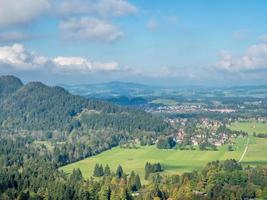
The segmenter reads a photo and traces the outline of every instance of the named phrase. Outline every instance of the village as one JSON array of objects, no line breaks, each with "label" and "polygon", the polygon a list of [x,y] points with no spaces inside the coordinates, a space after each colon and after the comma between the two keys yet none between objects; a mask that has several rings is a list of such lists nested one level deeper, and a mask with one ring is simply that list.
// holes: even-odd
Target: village
[{"label": "village", "polygon": [[[179,128],[180,127],[175,135],[174,139],[177,144],[181,144],[185,143],[187,144],[196,146],[201,144],[206,143],[216,146],[220,146],[229,143],[231,138],[234,138],[238,136],[229,132],[230,130],[225,127],[223,123],[217,120],[207,119],[209,118],[203,118],[199,120],[196,124],[190,124],[188,119],[184,119],[178,118],[176,119],[170,119],[169,122],[174,125],[175,124],[179,124]],[[195,128],[190,129],[187,127],[188,125]]]},{"label": "village", "polygon": [[204,112],[208,112],[227,113],[231,113],[236,112],[236,110],[227,108],[207,108],[200,104],[196,105],[177,105],[169,106],[165,105],[163,106],[153,107],[146,109],[146,112],[155,113],[191,113]]}]

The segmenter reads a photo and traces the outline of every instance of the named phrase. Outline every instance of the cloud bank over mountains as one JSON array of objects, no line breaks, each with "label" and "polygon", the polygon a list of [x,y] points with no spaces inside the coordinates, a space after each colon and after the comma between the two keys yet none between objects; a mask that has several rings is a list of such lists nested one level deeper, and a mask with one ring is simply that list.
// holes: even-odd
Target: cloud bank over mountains
[{"label": "cloud bank over mountains", "polygon": [[87,58],[79,57],[68,57],[60,56],[53,58],[49,58],[41,55],[35,54],[37,53],[27,51],[23,45],[19,44],[15,44],[11,46],[6,46],[0,47],[0,71],[2,67],[6,68],[15,69],[20,71],[41,70],[43,71],[48,70],[55,73],[82,73],[82,74],[98,72],[112,72],[120,70],[120,66],[116,61],[104,62],[99,62],[93,61]]}]

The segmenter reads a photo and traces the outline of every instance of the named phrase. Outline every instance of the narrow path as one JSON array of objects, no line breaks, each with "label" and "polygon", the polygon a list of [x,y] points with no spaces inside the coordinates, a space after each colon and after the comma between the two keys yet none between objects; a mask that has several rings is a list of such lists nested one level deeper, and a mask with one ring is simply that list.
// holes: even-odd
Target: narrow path
[{"label": "narrow path", "polygon": [[243,159],[248,149],[249,141],[249,137],[247,137],[247,143],[243,153],[238,162],[242,162]]}]

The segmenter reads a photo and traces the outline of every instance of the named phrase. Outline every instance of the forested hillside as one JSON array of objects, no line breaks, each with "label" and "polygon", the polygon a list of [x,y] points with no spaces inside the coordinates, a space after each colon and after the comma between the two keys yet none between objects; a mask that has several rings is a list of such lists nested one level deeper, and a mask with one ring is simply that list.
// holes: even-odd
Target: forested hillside
[{"label": "forested hillside", "polygon": [[13,76],[1,76],[0,79],[0,98],[4,97],[14,92],[19,89],[19,88],[23,86],[22,82],[17,78]]},{"label": "forested hillside", "polygon": [[0,116],[0,124],[3,129],[24,130],[57,130],[70,132],[74,129],[84,130],[85,129],[101,129],[110,128],[116,130],[121,130],[131,132],[140,130],[158,132],[163,130],[168,126],[162,120],[142,111],[118,106],[97,100],[86,99],[82,97],[73,95],[60,87],[50,87],[38,82],[33,82],[23,85],[18,78],[11,76],[2,76],[0,79],[0,107],[1,111]]}]

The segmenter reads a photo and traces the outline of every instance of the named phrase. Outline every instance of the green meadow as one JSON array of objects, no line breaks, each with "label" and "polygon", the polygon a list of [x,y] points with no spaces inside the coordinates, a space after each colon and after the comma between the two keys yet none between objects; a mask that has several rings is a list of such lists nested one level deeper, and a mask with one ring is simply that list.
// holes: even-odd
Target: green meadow
[{"label": "green meadow", "polygon": [[[80,168],[85,178],[92,177],[95,164],[98,163],[104,165],[108,164],[114,172],[118,165],[122,165],[125,172],[129,173],[133,170],[140,174],[142,180],[144,176],[144,167],[146,162],[156,163],[160,162],[164,170],[163,173],[180,174],[184,172],[191,172],[189,171],[200,169],[208,163],[208,162],[216,160],[234,159],[239,160],[245,150],[247,142],[247,138],[240,137],[235,140],[234,151],[227,151],[227,145],[219,147],[218,151],[183,150],[185,151],[171,149],[173,150],[166,150],[158,149],[154,146],[139,147],[138,149],[125,149],[118,147],[112,149],[95,156],[70,164],[60,168],[67,173],[71,173],[74,168]],[[267,139],[257,138],[252,135],[253,132],[258,133],[263,133],[267,128],[267,124],[252,122],[236,122],[230,125],[230,128],[234,130],[241,130],[249,133],[249,139],[247,151],[245,153],[242,162],[245,166],[249,165],[253,166],[258,165],[262,165],[267,166]]]},{"label": "green meadow", "polygon": [[169,99],[156,99],[154,100],[150,103],[158,104],[162,104],[168,106],[173,106],[177,105],[177,102],[175,100]]},{"label": "green meadow", "polygon": [[267,123],[258,122],[254,121],[251,121],[247,122],[235,122],[231,124],[230,128],[233,130],[239,130],[244,131],[250,134],[257,133],[266,133],[267,135]]},{"label": "green meadow", "polygon": [[232,158],[239,159],[244,151],[246,144],[246,138],[237,138],[235,146],[234,144],[235,151],[231,151],[231,152],[227,150],[227,145],[220,147],[218,151],[210,151],[188,150],[183,151],[179,150],[166,150],[158,149],[154,146],[149,146],[141,147],[137,149],[124,149],[117,147],[99,154],[99,155],[88,158],[60,168],[67,173],[71,173],[74,168],[80,168],[85,178],[92,176],[95,164],[98,163],[104,165],[108,164],[114,172],[118,165],[121,164],[126,173],[129,173],[133,170],[140,174],[142,180],[144,176],[144,171],[145,163],[148,162],[155,163],[160,162],[164,170],[164,173],[179,174],[184,172],[188,172],[202,168],[206,164],[211,161],[216,160],[223,160]]},{"label": "green meadow", "polygon": [[253,166],[260,165],[267,166],[267,138],[261,138],[255,137],[254,138],[253,133],[266,133],[267,135],[267,124],[261,122],[252,121],[248,122],[236,122],[232,124],[231,124],[230,128],[234,130],[241,130],[246,132],[249,133],[249,142],[248,149],[246,153],[242,162],[245,165],[249,165]]}]

